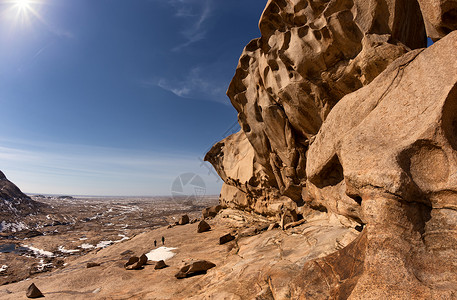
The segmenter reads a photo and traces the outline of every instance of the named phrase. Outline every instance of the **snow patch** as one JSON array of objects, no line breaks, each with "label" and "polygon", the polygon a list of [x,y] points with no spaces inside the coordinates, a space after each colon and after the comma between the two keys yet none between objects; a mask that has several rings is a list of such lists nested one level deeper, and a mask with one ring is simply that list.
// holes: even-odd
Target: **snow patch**
[{"label": "snow patch", "polygon": [[148,258],[148,260],[154,261],[167,260],[175,256],[175,253],[171,251],[174,250],[176,250],[178,248],[164,247],[160,247],[158,248],[153,250],[146,254],[146,255]]},{"label": "snow patch", "polygon": [[102,241],[98,243],[95,247],[96,248],[105,248],[113,244],[115,242],[111,241]]},{"label": "snow patch", "polygon": [[95,247],[96,246],[94,246],[90,244],[85,243],[80,246],[79,247],[83,249],[91,249]]},{"label": "snow patch", "polygon": [[0,232],[6,231],[8,230],[12,232],[15,232],[23,230],[28,229],[27,225],[22,222],[12,223],[7,223],[6,221],[2,221],[0,224]]},{"label": "snow patch", "polygon": [[44,263],[44,261],[45,260],[41,259],[38,266],[37,265],[37,270],[40,272],[45,271],[43,270],[47,267],[52,267],[52,263]]},{"label": "snow patch", "polygon": [[59,251],[63,253],[71,254],[72,253],[78,252],[81,250],[68,250],[63,247],[64,246],[59,246],[58,248],[58,252]]},{"label": "snow patch", "polygon": [[36,248],[32,246],[25,245],[21,245],[22,247],[27,248],[32,251],[37,256],[42,256],[53,257],[54,255],[54,253],[40,249]]},{"label": "snow patch", "polygon": [[8,266],[6,265],[2,265],[0,268],[0,272],[3,272],[7,270]]}]

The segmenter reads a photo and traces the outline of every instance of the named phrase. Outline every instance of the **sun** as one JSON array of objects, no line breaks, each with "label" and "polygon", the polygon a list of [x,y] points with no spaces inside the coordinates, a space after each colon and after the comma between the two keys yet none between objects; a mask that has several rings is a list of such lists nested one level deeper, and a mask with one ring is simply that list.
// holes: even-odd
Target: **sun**
[{"label": "sun", "polygon": [[10,15],[14,20],[15,24],[30,25],[33,18],[41,19],[37,11],[37,5],[39,5],[41,0],[6,0],[10,5]]},{"label": "sun", "polygon": [[31,5],[32,1],[30,0],[14,0],[14,3],[17,8],[21,10],[27,10],[31,8]]}]

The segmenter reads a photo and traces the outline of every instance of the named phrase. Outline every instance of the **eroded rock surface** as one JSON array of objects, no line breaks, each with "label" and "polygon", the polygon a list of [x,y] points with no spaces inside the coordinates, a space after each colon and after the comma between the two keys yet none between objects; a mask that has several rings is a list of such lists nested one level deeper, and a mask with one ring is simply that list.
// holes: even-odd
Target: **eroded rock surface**
[{"label": "eroded rock surface", "polygon": [[[455,297],[457,292],[457,146],[457,32],[453,32],[428,49],[413,51],[393,63],[369,85],[345,97],[334,107],[309,150],[307,168],[308,174],[309,200],[325,206],[334,213],[352,216],[366,224],[367,244],[364,272],[355,288],[354,294],[361,299],[369,298],[382,292],[387,297],[424,298]],[[338,174],[329,180],[329,173]],[[348,113],[353,117],[348,120]]]},{"label": "eroded rock surface", "polygon": [[437,40],[443,37],[452,31],[457,29],[457,0],[418,0],[423,14],[428,36],[432,38],[433,40]]},{"label": "eroded rock surface", "polygon": [[[293,295],[297,298],[380,299],[452,299],[457,297],[457,35],[457,0],[321,1],[303,1],[269,0],[259,23],[261,38],[251,41],[244,50],[227,93],[237,111],[241,131],[216,144],[206,156],[224,181],[219,202],[222,206],[256,212],[280,222],[280,228],[287,228],[309,218],[315,211],[348,218],[357,224],[354,229],[362,233],[352,244],[330,255],[305,264],[293,284],[287,281],[286,271],[275,279],[269,278],[269,290],[261,293],[280,299]],[[426,34],[436,42],[432,47],[424,50]]]},{"label": "eroded rock surface", "polygon": [[262,37],[251,41],[243,51],[234,77],[227,92],[233,105],[237,109],[241,132],[227,138],[214,146],[206,157],[215,167],[225,184],[221,194],[221,203],[227,206],[238,207],[273,216],[291,208],[289,203],[283,208],[278,203],[287,203],[287,198],[297,203],[301,202],[303,189],[306,185],[306,152],[310,142],[317,133],[333,106],[344,96],[368,84],[393,61],[410,50],[425,46],[425,30],[418,2],[405,0],[387,1],[344,0],[338,1],[299,1],[269,0],[259,24]]}]

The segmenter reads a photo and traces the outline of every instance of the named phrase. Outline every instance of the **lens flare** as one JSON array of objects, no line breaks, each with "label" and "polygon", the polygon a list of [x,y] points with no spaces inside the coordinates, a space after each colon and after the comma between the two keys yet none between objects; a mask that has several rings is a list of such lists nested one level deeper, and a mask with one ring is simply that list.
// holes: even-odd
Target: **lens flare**
[{"label": "lens flare", "polygon": [[33,18],[41,19],[41,18],[36,9],[39,4],[41,0],[8,0],[5,2],[10,4],[9,12],[8,14],[13,18],[16,25],[21,24],[25,25],[26,24],[30,25]]}]

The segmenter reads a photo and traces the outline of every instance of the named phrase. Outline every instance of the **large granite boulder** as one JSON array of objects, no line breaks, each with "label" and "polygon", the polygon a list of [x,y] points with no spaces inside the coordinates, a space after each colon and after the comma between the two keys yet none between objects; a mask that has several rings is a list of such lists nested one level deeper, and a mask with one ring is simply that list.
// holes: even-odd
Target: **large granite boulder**
[{"label": "large granite boulder", "polygon": [[[418,3],[410,0],[369,1],[363,0],[317,1],[299,0],[293,1],[269,0],[259,23],[261,38],[251,41],[244,50],[227,93],[237,111],[241,131],[216,144],[204,158],[211,162],[225,183],[221,193],[221,202],[266,215],[278,216],[285,210],[294,210],[294,202],[300,204],[302,200],[302,192],[306,184],[306,152],[311,142],[334,105],[344,96],[368,84],[394,60],[409,51],[426,45],[424,24]],[[287,203],[286,207],[281,207],[280,203]]]},{"label": "large granite boulder", "polygon": [[333,108],[308,151],[307,171],[308,179],[308,201],[318,203],[334,213],[351,217],[365,224],[367,239],[363,271],[352,293],[354,299],[391,298],[418,299],[451,299],[457,295],[457,90],[457,32],[453,32],[427,49],[413,51],[394,62],[368,86],[346,96]]}]

